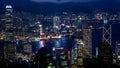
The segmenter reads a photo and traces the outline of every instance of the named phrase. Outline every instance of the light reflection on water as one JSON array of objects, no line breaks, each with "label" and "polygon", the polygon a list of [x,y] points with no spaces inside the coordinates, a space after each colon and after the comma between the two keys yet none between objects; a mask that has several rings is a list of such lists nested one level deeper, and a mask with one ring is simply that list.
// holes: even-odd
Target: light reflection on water
[{"label": "light reflection on water", "polygon": [[67,40],[63,38],[61,39],[49,40],[45,41],[47,40],[43,40],[36,42],[32,42],[33,46],[33,52],[37,52],[40,48],[44,46],[48,48],[50,51],[52,47],[57,47],[55,48],[62,47],[66,47],[67,43]]}]

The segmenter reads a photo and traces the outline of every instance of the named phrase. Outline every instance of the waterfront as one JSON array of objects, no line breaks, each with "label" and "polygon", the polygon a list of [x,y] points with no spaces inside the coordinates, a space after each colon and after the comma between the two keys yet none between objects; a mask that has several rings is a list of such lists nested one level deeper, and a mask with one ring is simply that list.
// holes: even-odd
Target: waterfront
[{"label": "waterfront", "polygon": [[120,1],[116,0],[115,1],[109,0],[110,1],[104,0],[94,0],[96,1],[90,0],[76,0],[72,1],[72,0],[67,1],[59,0],[5,0],[1,0],[0,3],[0,57],[0,68],[54,68],[120,68],[120,14],[120,9],[119,5]]}]

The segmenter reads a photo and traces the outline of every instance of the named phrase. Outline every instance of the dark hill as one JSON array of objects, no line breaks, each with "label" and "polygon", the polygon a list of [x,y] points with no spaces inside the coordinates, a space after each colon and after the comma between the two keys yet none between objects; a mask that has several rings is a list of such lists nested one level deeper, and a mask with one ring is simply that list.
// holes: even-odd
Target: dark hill
[{"label": "dark hill", "polygon": [[54,3],[43,2],[41,3],[32,2],[28,0],[4,0],[0,2],[0,10],[3,10],[1,11],[0,12],[4,12],[4,8],[6,4],[11,4],[13,7],[15,12],[16,11],[22,11],[34,13],[50,14],[56,13],[60,13],[64,11],[72,12],[76,13],[83,12],[90,12],[94,10],[100,10],[109,11],[113,11],[115,10],[120,11],[120,2],[119,0],[113,1],[112,0],[106,1],[100,0],[102,1],[96,2],[90,2],[82,3],[78,2],[80,3],[75,3],[71,2],[58,4]]}]

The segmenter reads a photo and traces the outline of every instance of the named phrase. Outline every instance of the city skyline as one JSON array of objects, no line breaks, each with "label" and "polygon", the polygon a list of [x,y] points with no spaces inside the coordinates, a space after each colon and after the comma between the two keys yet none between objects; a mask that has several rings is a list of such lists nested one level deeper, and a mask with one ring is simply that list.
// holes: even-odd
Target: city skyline
[{"label": "city skyline", "polygon": [[48,68],[52,66],[52,67],[59,68],[74,68],[78,67],[83,68],[112,68],[115,66],[120,66],[120,45],[119,47],[120,41],[120,5],[120,1],[118,0],[114,1],[110,0],[60,0],[1,0],[0,5],[0,59],[0,63],[2,67],[3,68],[18,68],[19,66],[25,68]]}]

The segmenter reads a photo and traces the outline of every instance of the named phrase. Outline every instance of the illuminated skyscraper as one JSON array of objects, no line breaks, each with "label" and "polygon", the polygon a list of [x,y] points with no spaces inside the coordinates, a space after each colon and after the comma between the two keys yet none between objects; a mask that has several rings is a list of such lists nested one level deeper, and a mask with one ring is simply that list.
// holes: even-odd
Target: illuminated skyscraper
[{"label": "illuminated skyscraper", "polygon": [[91,58],[92,56],[92,32],[93,26],[92,22],[96,23],[96,22],[91,20],[88,20],[84,21],[84,22],[82,26],[83,30],[82,29],[83,33],[83,37],[84,47],[84,51],[83,56],[86,58]]},{"label": "illuminated skyscraper", "polygon": [[83,53],[84,57],[88,57],[88,58],[92,57],[92,30],[90,29],[83,29],[83,35],[84,47],[84,55]]},{"label": "illuminated skyscraper", "polygon": [[53,28],[59,28],[60,21],[60,17],[59,16],[55,16],[54,18],[53,16]]},{"label": "illuminated skyscraper", "polygon": [[25,43],[23,47],[24,52],[28,54],[32,54],[32,45],[29,43]]},{"label": "illuminated skyscraper", "polygon": [[7,5],[6,7],[6,11],[5,15],[6,19],[6,25],[5,23],[6,28],[5,29],[6,35],[5,40],[8,41],[12,41],[10,42],[14,41],[14,39],[13,35],[14,37],[13,32],[13,25],[12,21],[13,23],[12,14],[13,10],[11,5]]},{"label": "illuminated skyscraper", "polygon": [[117,58],[119,58],[120,56],[120,41],[117,41],[116,44],[115,53],[116,51]]},{"label": "illuminated skyscraper", "polygon": [[81,22],[82,19],[79,15],[78,18],[78,25],[77,23],[78,29],[82,29],[82,20]]},{"label": "illuminated skyscraper", "polygon": [[111,39],[112,41],[111,35],[111,31],[112,27],[108,22],[108,20],[104,20],[103,31],[103,42],[107,43],[111,45]]},{"label": "illuminated skyscraper", "polygon": [[[83,49],[84,51],[84,44],[82,40],[78,40],[77,45],[78,43],[77,54],[77,60],[76,58],[77,62],[77,64],[76,64],[77,68],[80,68],[78,67],[83,68],[82,65],[83,67],[83,61],[84,53]],[[75,63],[76,63],[76,62],[73,62]]]},{"label": "illuminated skyscraper", "polygon": [[6,8],[6,13],[5,14],[6,18],[6,22],[5,27],[6,25],[5,32],[5,38],[4,51],[4,59],[10,59],[8,58],[15,59],[16,51],[15,40],[14,42],[15,38],[14,40],[14,34],[13,23],[12,14],[13,10],[11,5],[7,5]]}]

